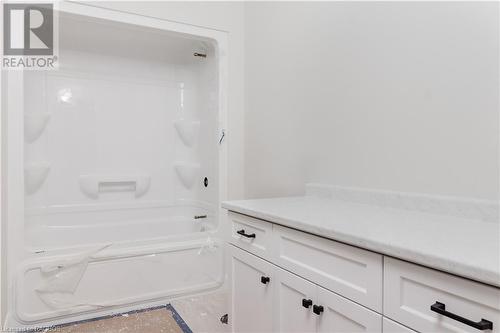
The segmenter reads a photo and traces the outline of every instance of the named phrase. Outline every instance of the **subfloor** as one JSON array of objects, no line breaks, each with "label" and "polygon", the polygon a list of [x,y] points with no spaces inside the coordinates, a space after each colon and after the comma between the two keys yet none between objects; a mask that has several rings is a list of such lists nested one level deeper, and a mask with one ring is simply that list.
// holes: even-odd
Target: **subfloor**
[{"label": "subfloor", "polygon": [[229,307],[229,293],[226,291],[217,291],[203,294],[174,300],[171,303],[177,312],[187,324],[194,333],[229,333],[231,330],[229,325],[221,323],[220,319],[224,314],[228,313]]},{"label": "subfloor", "polygon": [[193,333],[171,305],[164,306],[121,314],[74,323],[56,327],[46,330],[47,333],[51,332],[64,333]]},{"label": "subfloor", "polygon": [[222,291],[218,291],[174,300],[170,304],[142,310],[132,311],[115,315],[96,318],[34,331],[34,332],[55,333],[194,333],[230,333],[230,326],[221,322],[219,318],[228,312],[229,298],[229,293]]}]

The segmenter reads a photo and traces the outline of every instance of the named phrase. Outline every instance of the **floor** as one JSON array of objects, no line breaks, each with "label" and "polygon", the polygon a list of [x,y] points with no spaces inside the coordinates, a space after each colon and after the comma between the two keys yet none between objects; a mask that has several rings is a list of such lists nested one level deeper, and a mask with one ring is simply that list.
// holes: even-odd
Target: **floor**
[{"label": "floor", "polygon": [[231,331],[229,325],[221,323],[220,318],[229,311],[229,293],[226,291],[218,291],[179,299],[171,301],[172,305],[178,313],[188,325],[193,332],[200,333],[228,333]]},{"label": "floor", "polygon": [[228,312],[228,293],[223,291],[217,291],[204,294],[173,300],[170,304],[147,309],[134,311],[108,316],[95,318],[36,331],[36,332],[55,333],[194,333],[230,333],[230,326],[219,321],[221,317]]},{"label": "floor", "polygon": [[191,329],[187,325],[171,305],[168,305],[159,307],[110,316],[69,324],[45,330],[45,332],[70,333],[192,333]]}]

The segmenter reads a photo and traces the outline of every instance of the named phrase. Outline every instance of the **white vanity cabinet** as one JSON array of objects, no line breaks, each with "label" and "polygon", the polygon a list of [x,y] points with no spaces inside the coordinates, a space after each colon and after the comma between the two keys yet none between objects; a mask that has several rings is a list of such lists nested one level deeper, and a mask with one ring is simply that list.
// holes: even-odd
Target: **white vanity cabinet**
[{"label": "white vanity cabinet", "polygon": [[491,286],[383,255],[233,212],[229,212],[229,219],[232,226],[229,239],[232,289],[232,312],[230,316],[233,332],[275,332],[292,333],[320,332],[329,333],[372,332],[402,333],[421,332],[471,332],[500,333],[500,288]]}]

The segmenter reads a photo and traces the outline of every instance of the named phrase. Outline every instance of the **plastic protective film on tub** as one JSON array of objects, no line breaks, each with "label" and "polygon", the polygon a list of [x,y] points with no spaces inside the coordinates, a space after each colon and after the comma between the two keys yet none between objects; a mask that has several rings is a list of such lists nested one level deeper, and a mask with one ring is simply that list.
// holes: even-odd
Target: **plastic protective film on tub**
[{"label": "plastic protective film on tub", "polygon": [[58,264],[51,264],[41,267],[40,270],[43,278],[39,286],[35,290],[45,304],[54,309],[65,308],[69,306],[88,305],[91,304],[80,304],[74,298],[74,294],[86,270],[91,257],[112,244],[102,246],[95,248],[78,255],[73,258],[62,261]]}]

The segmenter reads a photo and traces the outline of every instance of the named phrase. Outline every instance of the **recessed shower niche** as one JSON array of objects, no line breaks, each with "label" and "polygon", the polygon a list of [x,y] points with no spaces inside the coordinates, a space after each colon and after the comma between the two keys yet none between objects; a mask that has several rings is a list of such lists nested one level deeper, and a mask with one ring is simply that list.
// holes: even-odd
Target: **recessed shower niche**
[{"label": "recessed shower niche", "polygon": [[[219,204],[224,195],[220,137],[223,121],[220,96],[224,70],[224,33],[82,5],[69,3],[62,5],[59,15],[59,69],[9,73],[7,89],[18,93],[8,94],[9,219],[8,266],[10,284],[15,286],[9,297],[8,322],[14,326],[68,320],[72,316],[112,310],[118,307],[218,287],[222,282],[222,253],[218,236]],[[75,290],[59,290],[57,286],[68,282],[57,280],[67,273]],[[76,276],[66,270],[66,263],[84,265]],[[102,287],[86,290],[92,279],[102,279]],[[204,187],[204,177],[211,178],[210,186]],[[64,274],[49,276],[54,268]],[[181,271],[188,275],[175,276],[171,271]]]}]

